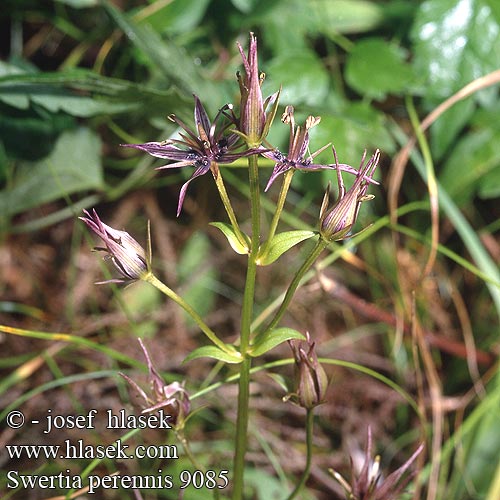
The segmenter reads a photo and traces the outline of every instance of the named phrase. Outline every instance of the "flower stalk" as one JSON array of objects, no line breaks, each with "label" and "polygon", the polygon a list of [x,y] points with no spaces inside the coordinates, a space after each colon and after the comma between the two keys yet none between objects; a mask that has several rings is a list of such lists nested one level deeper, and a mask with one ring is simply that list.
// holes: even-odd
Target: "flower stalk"
[{"label": "flower stalk", "polygon": [[310,475],[311,465],[312,461],[313,447],[313,440],[314,418],[314,408],[308,408],[306,415],[306,463],[303,472],[299,481],[294,489],[287,498],[287,500],[291,500],[295,498],[300,492],[304,487]]},{"label": "flower stalk", "polygon": [[232,349],[221,340],[220,340],[215,332],[208,326],[194,309],[181,297],[170,288],[157,278],[154,274],[151,273],[144,279],[149,283],[179,305],[196,323],[202,332],[206,335],[209,340],[223,351],[234,356],[234,350]]}]

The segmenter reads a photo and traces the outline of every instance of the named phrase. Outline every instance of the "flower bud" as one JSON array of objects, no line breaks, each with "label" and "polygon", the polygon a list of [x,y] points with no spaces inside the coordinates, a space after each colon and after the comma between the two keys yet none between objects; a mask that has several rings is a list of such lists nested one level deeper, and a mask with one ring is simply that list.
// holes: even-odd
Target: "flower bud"
[{"label": "flower bud", "polygon": [[238,43],[238,47],[242,57],[245,71],[245,75],[237,74],[241,97],[241,106],[240,129],[242,133],[246,135],[249,141],[254,146],[258,145],[261,141],[261,137],[263,133],[266,119],[264,109],[264,103],[261,90],[261,85],[264,78],[264,73],[260,74],[258,69],[257,46],[257,40],[254,34],[250,32],[250,43],[248,51],[248,58],[244,53],[242,48]]},{"label": "flower bud", "polygon": [[291,394],[292,401],[306,409],[310,409],[324,402],[324,399],[328,385],[328,380],[325,371],[318,361],[315,349],[315,343],[310,340],[308,331],[306,334],[306,341],[289,341],[295,360],[295,393]]},{"label": "flower bud", "polygon": [[[369,184],[375,182],[371,177],[378,164],[381,153],[377,150],[373,156],[369,159],[365,166],[363,166],[365,155],[363,156],[360,168],[356,176],[356,180],[350,189],[346,192],[341,173],[341,168],[336,169],[337,174],[339,194],[336,202],[332,208],[328,209],[329,195],[329,185],[325,194],[320,212],[320,235],[327,241],[337,241],[345,239],[347,237],[356,221],[362,201],[372,200],[374,196],[366,194]],[[338,161],[334,150],[336,163],[338,166]]]},{"label": "flower bud", "polygon": [[79,218],[102,239],[106,247],[96,247],[95,249],[107,252],[107,256],[111,259],[121,275],[121,279],[114,279],[98,283],[129,283],[145,277],[149,272],[145,251],[139,243],[126,232],[117,230],[103,223],[94,209],[92,213],[84,210],[85,216]]}]

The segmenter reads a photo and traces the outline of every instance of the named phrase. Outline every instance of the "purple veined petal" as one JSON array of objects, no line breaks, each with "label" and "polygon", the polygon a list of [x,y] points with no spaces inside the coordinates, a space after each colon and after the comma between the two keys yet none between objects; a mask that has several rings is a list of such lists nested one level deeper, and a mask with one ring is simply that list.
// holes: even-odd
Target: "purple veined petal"
[{"label": "purple veined petal", "polygon": [[268,190],[276,179],[278,177],[282,174],[293,168],[290,164],[286,163],[277,163],[275,166],[266,186],[264,191],[267,192]]},{"label": "purple veined petal", "polygon": [[179,198],[177,210],[177,217],[179,216],[182,209],[183,202],[186,194],[187,189],[192,180],[198,177],[207,173],[210,168],[210,164],[204,165],[199,167],[192,175],[190,179],[182,185],[179,195]]},{"label": "purple veined petal", "polygon": [[[237,42],[237,44],[240,54],[242,58],[243,64],[245,71],[246,74],[249,75],[251,70],[250,69],[250,65],[246,55],[243,49],[243,48],[239,42]],[[250,37],[250,42],[249,53],[251,50],[253,41],[256,44],[255,38],[251,32]]]},{"label": "purple veined petal", "polygon": [[261,155],[276,162],[283,162],[286,158],[286,156],[277,149],[267,150],[260,148],[259,151]]},{"label": "purple veined petal", "polygon": [[172,163],[167,164],[159,167],[156,167],[155,170],[171,169],[176,168],[181,168],[187,166],[194,166],[197,160],[187,160],[185,161],[179,161]]},{"label": "purple veined petal", "polygon": [[211,142],[210,139],[211,123],[204,107],[201,102],[197,96],[193,94],[195,101],[194,119],[195,123],[199,136],[202,141]]},{"label": "purple veined petal", "polygon": [[160,142],[148,142],[141,144],[123,144],[120,146],[127,147],[137,149],[144,151],[151,155],[159,158],[172,159],[180,159],[182,154],[184,158],[187,152],[173,145]]},{"label": "purple veined petal", "polygon": [[296,134],[296,139],[294,143],[294,147],[297,148],[298,146],[298,150],[296,153],[296,160],[303,159],[309,145],[309,134],[307,130],[302,130],[301,128],[297,128],[298,134]]}]

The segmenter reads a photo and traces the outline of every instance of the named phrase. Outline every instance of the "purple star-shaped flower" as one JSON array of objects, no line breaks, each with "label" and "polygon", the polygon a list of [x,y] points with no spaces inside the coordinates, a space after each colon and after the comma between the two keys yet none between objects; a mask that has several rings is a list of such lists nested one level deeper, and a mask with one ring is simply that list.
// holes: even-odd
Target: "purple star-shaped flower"
[{"label": "purple star-shaped flower", "polygon": [[157,168],[162,169],[178,168],[190,166],[195,167],[195,171],[187,182],[181,188],[176,216],[180,214],[187,189],[192,180],[211,171],[215,179],[219,173],[218,164],[229,164],[240,158],[257,153],[258,149],[239,149],[244,145],[237,134],[227,129],[234,123],[227,118],[226,112],[231,108],[228,104],[219,110],[213,122],[211,122],[204,107],[198,97],[194,95],[195,102],[194,117],[196,131],[191,129],[173,114],[168,117],[177,124],[185,131],[180,133],[181,139],[172,139],[160,142],[149,142],[141,144],[123,144],[122,146],[143,150],[153,156],[170,160],[174,162]]}]

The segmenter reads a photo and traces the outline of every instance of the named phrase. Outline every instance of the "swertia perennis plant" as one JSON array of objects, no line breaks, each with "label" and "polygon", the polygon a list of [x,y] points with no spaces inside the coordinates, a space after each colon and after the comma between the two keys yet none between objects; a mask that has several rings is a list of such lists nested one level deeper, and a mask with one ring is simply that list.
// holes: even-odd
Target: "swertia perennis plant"
[{"label": "swertia perennis plant", "polygon": [[[239,337],[234,344],[227,344],[182,297],[155,276],[151,263],[149,237],[147,253],[127,232],[113,229],[102,222],[96,212],[86,212],[82,219],[102,240],[105,246],[97,249],[105,251],[121,275],[113,282],[128,283],[138,280],[149,282],[186,311],[211,343],[196,349],[187,356],[187,360],[209,356],[221,362],[234,364],[238,369],[238,409],[234,442],[234,463],[232,473],[232,500],[241,500],[244,496],[244,477],[249,415],[249,386],[252,361],[285,341],[290,341],[296,368],[296,383],[290,390],[288,398],[306,410],[307,459],[303,473],[287,496],[290,500],[299,493],[308,479],[311,464],[314,408],[324,401],[328,380],[315,352],[315,344],[309,335],[279,325],[303,277],[330,243],[347,238],[353,230],[362,203],[372,198],[367,192],[371,184],[378,184],[372,177],[379,163],[380,154],[378,150],[366,161],[364,153],[359,169],[339,162],[333,147],[334,161],[329,164],[314,163],[315,156],[330,145],[326,145],[313,154],[309,153],[309,130],[320,123],[320,117],[309,116],[302,125],[296,123],[293,106],[286,107],[281,120],[291,128],[288,153],[284,154],[270,144],[266,139],[278,109],[280,90],[264,100],[261,90],[264,74],[258,71],[257,38],[251,33],[248,54],[239,46],[244,72],[237,75],[241,98],[238,109],[225,103],[212,121],[199,97],[194,95],[194,124],[192,128],[174,116],[169,116],[182,130],[178,139],[123,145],[171,162],[158,169],[184,168],[193,170],[191,178],[181,187],[176,215],[181,211],[188,186],[192,180],[210,171],[228,217],[228,222],[213,222],[214,226],[221,230],[234,250],[247,256],[246,277],[241,308]],[[338,182],[337,201],[330,206],[328,192],[324,198],[316,230],[277,231],[292,178],[297,170],[306,171],[335,170]],[[311,251],[298,267],[279,305],[266,325],[252,326],[257,267],[270,265],[291,248],[308,239],[317,240]],[[249,235],[244,232],[227,193],[219,164],[228,164],[247,157],[251,231]],[[189,400],[182,384],[165,385],[154,368],[147,351],[143,345],[154,390],[152,398],[128,377],[129,382],[142,397],[147,408],[173,404],[182,421],[190,410]],[[266,183],[265,191],[281,178],[281,187],[272,219],[265,237],[261,231],[261,183],[260,158],[274,161],[274,168]],[[355,175],[354,183],[349,190],[345,189],[341,173]]]}]

